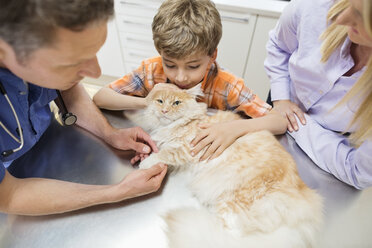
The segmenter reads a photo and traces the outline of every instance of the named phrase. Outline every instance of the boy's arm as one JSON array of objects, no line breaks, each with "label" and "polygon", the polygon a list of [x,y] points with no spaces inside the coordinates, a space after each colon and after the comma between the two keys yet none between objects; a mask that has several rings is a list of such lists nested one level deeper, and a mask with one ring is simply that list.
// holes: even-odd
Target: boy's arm
[{"label": "boy's arm", "polygon": [[107,86],[106,86],[102,88],[94,95],[93,100],[96,105],[100,108],[111,110],[118,110],[137,109],[146,107],[146,99],[142,97],[140,97],[125,95],[118,93],[112,89]]},{"label": "boy's arm", "polygon": [[201,156],[201,160],[212,159],[217,157],[238,138],[250,132],[265,130],[267,130],[275,134],[283,134],[286,130],[287,124],[286,119],[279,114],[274,108],[266,115],[258,118],[250,119],[235,120],[230,122],[219,123],[211,125],[207,124],[204,124],[200,127],[203,129],[194,139],[191,144],[194,148],[192,152],[193,156],[198,153],[207,146],[209,146],[205,153]]}]

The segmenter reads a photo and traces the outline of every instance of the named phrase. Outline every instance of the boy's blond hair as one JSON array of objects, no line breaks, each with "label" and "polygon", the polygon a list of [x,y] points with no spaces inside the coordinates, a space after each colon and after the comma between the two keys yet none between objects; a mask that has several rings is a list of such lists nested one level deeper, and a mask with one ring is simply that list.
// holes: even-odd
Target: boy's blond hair
[{"label": "boy's blond hair", "polygon": [[[357,147],[364,141],[372,138],[372,108],[370,107],[372,104],[372,57],[370,57],[368,61],[366,70],[346,95],[335,107],[345,104],[349,101],[358,101],[363,100],[350,125],[357,125],[357,131],[351,135],[351,140]],[[328,21],[333,23],[325,30],[321,36],[323,40],[322,49],[322,61],[326,62],[334,51],[340,46],[342,45],[347,35],[347,27],[337,25],[334,22],[340,13],[350,6],[349,0],[341,0],[332,7],[328,13]],[[363,16],[365,29],[372,38],[372,4],[370,0],[363,0]]]},{"label": "boy's blond hair", "polygon": [[212,56],[218,45],[222,35],[222,27],[220,15],[215,6],[210,0],[167,0],[163,2],[153,20],[152,28],[154,44],[159,53],[162,52],[168,56],[177,59],[184,58],[191,55],[200,54],[204,54]]}]

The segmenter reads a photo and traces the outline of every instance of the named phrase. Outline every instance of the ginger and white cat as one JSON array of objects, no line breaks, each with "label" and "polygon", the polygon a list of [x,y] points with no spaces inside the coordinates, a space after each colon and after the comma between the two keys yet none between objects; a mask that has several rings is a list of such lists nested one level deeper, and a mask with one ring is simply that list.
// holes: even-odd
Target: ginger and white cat
[{"label": "ginger and white cat", "polygon": [[169,247],[204,247],[222,247],[226,248],[241,247],[314,247],[316,240],[316,235],[322,222],[322,201],[319,195],[305,185],[298,175],[295,162],[270,132],[263,131],[246,134],[238,139],[217,158],[210,161],[198,162],[202,152],[194,157],[190,155],[191,148],[190,143],[199,130],[198,123],[214,123],[230,121],[241,117],[231,112],[219,111],[216,115],[208,116],[206,103],[197,102],[196,98],[203,93],[198,86],[188,90],[175,89],[171,90],[158,90],[148,98],[148,105],[146,109],[134,112],[127,112],[126,116],[136,124],[147,130],[160,149],[158,153],[153,153],[140,164],[140,168],[148,168],[158,162],[163,162],[178,170],[190,170],[192,174],[192,179],[189,186],[190,190],[205,208],[201,209],[185,208],[172,210],[166,214],[167,232]]}]

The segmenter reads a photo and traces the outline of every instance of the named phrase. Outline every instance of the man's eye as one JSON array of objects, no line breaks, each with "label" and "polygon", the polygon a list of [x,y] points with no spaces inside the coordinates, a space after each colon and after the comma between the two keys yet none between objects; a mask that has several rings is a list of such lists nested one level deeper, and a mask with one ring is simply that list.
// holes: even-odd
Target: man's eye
[{"label": "man's eye", "polygon": [[175,105],[175,106],[180,104],[182,102],[180,101],[176,101],[172,104],[174,105]]},{"label": "man's eye", "polygon": [[157,99],[157,102],[161,104],[164,102],[160,99]]}]

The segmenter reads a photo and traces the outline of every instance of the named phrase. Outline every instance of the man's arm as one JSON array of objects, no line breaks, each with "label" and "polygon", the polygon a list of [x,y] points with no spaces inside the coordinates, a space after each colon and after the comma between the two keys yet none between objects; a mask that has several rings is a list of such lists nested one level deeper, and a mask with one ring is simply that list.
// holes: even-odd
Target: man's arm
[{"label": "man's arm", "polygon": [[149,153],[153,151],[157,152],[158,150],[154,142],[153,142],[148,134],[138,127],[126,129],[116,129],[111,126],[101,112],[93,102],[81,84],[79,84],[70,89],[62,92],[61,93],[69,111],[73,113],[77,116],[77,125],[78,125],[99,137],[114,147],[123,150],[127,150],[132,149],[140,153]]},{"label": "man's arm", "polygon": [[0,211],[11,214],[30,215],[41,215],[62,213],[100,204],[116,202],[127,199],[150,193],[158,190],[165,175],[167,170],[166,166],[162,164],[158,164],[146,170],[136,170],[126,176],[120,183],[113,185],[86,185],[50,179],[35,178],[19,179],[14,177],[6,171],[3,179],[0,185]]}]

